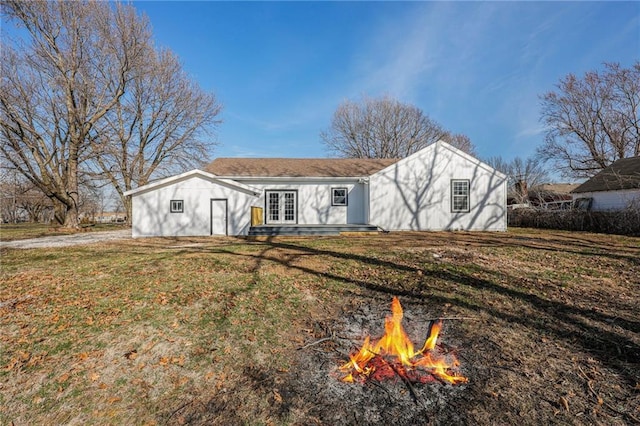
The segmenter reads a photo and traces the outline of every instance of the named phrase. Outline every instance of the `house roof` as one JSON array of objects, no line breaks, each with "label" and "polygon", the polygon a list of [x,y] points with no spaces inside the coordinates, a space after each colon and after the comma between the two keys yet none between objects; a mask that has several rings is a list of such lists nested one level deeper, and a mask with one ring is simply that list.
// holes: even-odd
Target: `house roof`
[{"label": "house roof", "polygon": [[399,159],[363,159],[345,158],[323,159],[289,158],[217,158],[203,169],[208,172],[219,176],[240,177],[348,177],[369,176],[399,161]]},{"label": "house roof", "polygon": [[579,193],[618,190],[640,189],[640,156],[618,160],[607,167],[572,191],[574,193]]}]

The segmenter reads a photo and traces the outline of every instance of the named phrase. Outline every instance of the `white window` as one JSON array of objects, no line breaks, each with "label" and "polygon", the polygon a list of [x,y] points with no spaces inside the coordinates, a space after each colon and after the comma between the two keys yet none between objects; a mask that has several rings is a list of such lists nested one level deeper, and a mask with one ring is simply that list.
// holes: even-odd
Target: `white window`
[{"label": "white window", "polygon": [[170,212],[173,213],[183,213],[183,200],[171,200],[170,203]]},{"label": "white window", "polygon": [[451,180],[451,212],[470,212],[470,184],[469,180]]},{"label": "white window", "polygon": [[332,188],[332,206],[347,206],[348,200],[347,192],[347,188]]}]

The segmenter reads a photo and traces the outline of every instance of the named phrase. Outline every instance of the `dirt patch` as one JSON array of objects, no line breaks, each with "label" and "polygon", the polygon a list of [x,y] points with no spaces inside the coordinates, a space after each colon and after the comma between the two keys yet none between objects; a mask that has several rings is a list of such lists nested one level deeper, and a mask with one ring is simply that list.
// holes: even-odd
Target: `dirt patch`
[{"label": "dirt patch", "polygon": [[80,233],[76,233],[69,235],[48,236],[23,240],[7,241],[0,242],[0,248],[30,249],[41,248],[66,247],[79,245],[83,245],[99,243],[109,241],[131,239],[131,229],[124,229],[115,231],[104,231]]}]

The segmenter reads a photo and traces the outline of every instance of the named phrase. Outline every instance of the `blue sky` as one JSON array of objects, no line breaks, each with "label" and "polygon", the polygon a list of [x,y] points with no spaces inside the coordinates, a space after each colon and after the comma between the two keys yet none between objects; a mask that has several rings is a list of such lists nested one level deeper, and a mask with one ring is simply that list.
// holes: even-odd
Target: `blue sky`
[{"label": "blue sky", "polygon": [[564,76],[602,68],[602,62],[619,62],[626,68],[640,58],[640,2],[177,2],[134,1],[134,6],[150,18],[157,44],[177,52],[187,70],[204,89],[214,91],[224,106],[214,157],[322,157],[328,155],[318,133],[329,126],[332,114],[343,100],[388,95],[415,105],[451,131],[467,134],[476,146],[481,159],[500,154],[507,159],[532,155],[544,139],[540,118],[539,95],[551,89]]},{"label": "blue sky", "polygon": [[500,155],[507,159],[531,156],[543,140],[538,96],[552,89],[562,77],[602,68],[602,62],[618,62],[627,68],[640,59],[640,2],[283,2],[133,1],[133,5],[150,19],[156,44],[176,52],[186,70],[205,90],[214,92],[224,106],[213,157],[324,157],[328,154],[318,134],[329,126],[335,108],[344,100],[387,95],[416,106],[453,133],[466,133],[476,146],[480,159]]}]

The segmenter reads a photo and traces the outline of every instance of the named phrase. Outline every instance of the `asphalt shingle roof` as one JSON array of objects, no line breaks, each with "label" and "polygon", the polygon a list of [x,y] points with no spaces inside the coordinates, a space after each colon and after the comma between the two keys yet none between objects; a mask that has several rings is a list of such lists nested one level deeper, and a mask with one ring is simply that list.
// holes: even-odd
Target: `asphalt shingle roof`
[{"label": "asphalt shingle roof", "polygon": [[579,193],[603,191],[618,190],[636,189],[640,188],[640,156],[618,160],[573,190],[572,193]]},{"label": "asphalt shingle roof", "polygon": [[287,158],[218,158],[205,167],[205,171],[219,176],[256,177],[350,177],[369,176],[399,161],[399,159],[359,159],[351,158],[321,159]]}]

